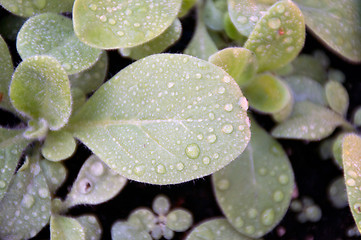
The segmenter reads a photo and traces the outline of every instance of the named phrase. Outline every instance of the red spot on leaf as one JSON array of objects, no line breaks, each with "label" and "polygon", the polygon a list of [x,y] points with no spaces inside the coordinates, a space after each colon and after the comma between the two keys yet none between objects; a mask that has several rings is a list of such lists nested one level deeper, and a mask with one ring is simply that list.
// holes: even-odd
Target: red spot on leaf
[{"label": "red spot on leaf", "polygon": [[2,101],[3,97],[3,93],[1,91],[0,93],[0,103]]},{"label": "red spot on leaf", "polygon": [[284,33],[285,33],[283,28],[280,28],[278,31],[279,36],[280,35],[284,35]]}]

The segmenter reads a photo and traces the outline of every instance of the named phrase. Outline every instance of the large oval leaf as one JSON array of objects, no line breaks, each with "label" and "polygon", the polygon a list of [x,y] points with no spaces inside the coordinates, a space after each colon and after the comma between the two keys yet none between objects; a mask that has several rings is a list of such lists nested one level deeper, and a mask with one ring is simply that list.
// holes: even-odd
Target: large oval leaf
[{"label": "large oval leaf", "polygon": [[244,46],[246,48],[254,52],[257,57],[259,65],[259,72],[276,69],[284,66],[295,58],[303,47],[305,38],[305,23],[301,12],[293,2],[288,0],[284,0],[273,5],[257,23]]},{"label": "large oval leaf", "polygon": [[349,104],[349,96],[347,91],[345,87],[340,83],[334,80],[333,80],[326,82],[325,88],[326,98],[329,105],[333,110],[343,116],[345,116],[347,112]]},{"label": "large oval leaf", "polygon": [[300,54],[295,60],[291,62],[292,68],[292,72],[288,75],[298,75],[305,76],[322,84],[326,82],[327,78],[326,70],[324,70],[328,67],[324,67],[319,59],[310,55],[302,54]]},{"label": "large oval leaf", "polygon": [[0,4],[6,9],[14,14],[25,17],[29,17],[36,14],[48,12],[60,13],[63,12],[71,12],[74,0],[63,0],[59,1],[55,0],[0,0]]},{"label": "large oval leaf", "polygon": [[74,4],[73,12],[74,30],[81,41],[91,46],[104,49],[121,48],[133,47],[144,43],[158,36],[168,28],[176,18],[181,6],[182,0],[159,0],[155,1],[145,0],[141,0],[125,1],[121,0],[109,1],[87,0],[76,0]]},{"label": "large oval leaf", "polygon": [[66,217],[58,215],[52,215],[51,218],[50,222],[50,226],[51,240],[67,240],[69,239],[86,240],[84,230],[82,226],[76,219],[68,217]]},{"label": "large oval leaf", "polygon": [[66,73],[61,66],[58,61],[51,57],[47,56],[34,56],[26,59],[21,63],[18,66],[13,75],[10,87],[10,97],[13,105],[19,112],[36,120],[45,120],[51,130],[57,130],[64,126],[67,122],[71,112],[71,100],[69,80]]},{"label": "large oval leaf", "polygon": [[252,238],[263,236],[274,228],[278,224],[285,214],[289,206],[294,185],[294,177],[291,165],[286,154],[279,143],[270,136],[253,121],[251,129],[252,134],[251,141],[244,152],[234,161],[228,166],[212,175],[212,178],[217,201],[228,220],[238,231]]},{"label": "large oval leaf", "polygon": [[60,161],[68,158],[74,153],[76,148],[76,144],[75,140],[71,134],[67,132],[63,131],[50,131],[47,135],[41,150],[42,155],[48,160],[53,161]]},{"label": "large oval leaf", "polygon": [[249,140],[249,120],[246,114],[247,102],[234,80],[220,68],[208,62],[186,55],[159,54],[144,58],[136,62],[124,69],[100,88],[76,114],[69,125],[69,129],[74,135],[91,149],[97,156],[122,175],[133,180],[157,184],[173,184],[187,181],[207,175],[216,171],[226,165],[235,158],[243,151]]},{"label": "large oval leaf", "polygon": [[24,59],[36,55],[47,55],[56,58],[61,64],[68,74],[74,74],[82,71],[93,65],[98,60],[101,50],[90,47],[79,41],[79,40],[75,35],[73,29],[72,22],[70,19],[60,15],[52,13],[46,13],[31,18],[27,21],[25,23],[20,30],[17,39],[17,49],[20,55]]},{"label": "large oval leaf", "polygon": [[305,0],[295,0],[305,17],[306,24],[318,38],[327,44],[332,50],[349,60],[355,62],[361,62],[361,2],[358,0],[319,0],[315,1]]},{"label": "large oval leaf", "polygon": [[9,96],[9,87],[11,79],[14,69],[10,53],[6,43],[2,37],[0,35],[0,89],[0,108],[3,108],[9,110],[14,110],[13,106],[11,104]]}]

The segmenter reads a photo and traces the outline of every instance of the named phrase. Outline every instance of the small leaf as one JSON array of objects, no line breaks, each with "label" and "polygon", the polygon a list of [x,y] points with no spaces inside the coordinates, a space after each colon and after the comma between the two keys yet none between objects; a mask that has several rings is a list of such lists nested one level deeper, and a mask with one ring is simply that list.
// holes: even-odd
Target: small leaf
[{"label": "small leaf", "polygon": [[78,88],[80,89],[86,94],[90,93],[94,91],[102,85],[107,74],[108,66],[108,56],[106,51],[102,51],[102,52],[99,58],[95,64],[89,68],[83,71],[69,76],[70,83],[72,88]]},{"label": "small leaf", "polygon": [[345,74],[341,71],[336,69],[329,69],[328,72],[328,80],[331,80],[336,81],[340,83],[344,83],[346,79],[346,78]]},{"label": "small leaf", "polygon": [[330,107],[336,112],[343,116],[345,116],[347,112],[349,104],[349,96],[346,89],[345,88],[342,84],[336,81],[328,81],[325,86],[325,91],[327,100]]},{"label": "small leaf", "polygon": [[345,135],[342,147],[342,155],[344,174],[346,186],[349,205],[353,216],[359,231],[361,232],[361,196],[359,188],[361,184],[361,166],[360,162],[361,150],[361,139],[358,135],[354,134],[350,134],[346,136]]},{"label": "small leaf", "polygon": [[98,204],[109,200],[119,193],[121,189],[126,185],[127,179],[123,177],[116,173],[107,166],[96,156],[92,155],[93,156],[89,157],[83,165],[75,181],[71,190],[67,196],[65,202],[66,206],[70,207],[81,204]]},{"label": "small leaf", "polygon": [[4,108],[4,109],[12,111],[15,111],[14,107],[11,104],[8,91],[9,91],[9,87],[11,79],[14,69],[10,53],[8,48],[4,40],[0,35],[0,80],[1,78],[0,85],[0,108]]},{"label": "small leaf", "polygon": [[306,24],[310,29],[320,40],[328,45],[332,50],[348,60],[355,62],[361,62],[361,6],[359,0],[321,0],[315,1],[299,0],[295,0],[305,17]]},{"label": "small leaf", "polygon": [[245,95],[248,100],[251,107],[259,111],[267,113],[274,113],[278,112],[284,108],[292,99],[291,93],[289,89],[285,83],[281,80],[277,78],[270,74],[263,74],[257,76],[246,86],[242,89]]},{"label": "small leaf", "polygon": [[289,119],[275,127],[272,131],[272,135],[277,138],[300,139],[308,140],[313,141],[322,139],[327,137],[333,132],[335,128],[342,125],[349,128],[349,124],[338,114],[324,107],[314,104],[310,102],[299,102],[294,105],[294,111],[292,115]]},{"label": "small leaf", "polygon": [[177,18],[170,27],[157,37],[143,44],[130,48],[125,48],[119,50],[122,55],[137,60],[153,54],[160,53],[166,50],[170,46],[174,44],[181,36],[182,28],[181,22]]},{"label": "small leaf", "polygon": [[169,212],[170,206],[170,202],[169,198],[164,195],[158,195],[154,200],[152,206],[153,211],[159,215],[164,215]]},{"label": "small leaf", "polygon": [[75,74],[91,67],[97,60],[101,52],[99,49],[92,48],[79,41],[79,40],[75,35],[73,29],[72,22],[70,19],[60,15],[52,13],[45,13],[33,17],[26,21],[19,32],[17,39],[17,49],[22,59],[37,55],[47,55],[56,58],[68,74]]},{"label": "small leaf", "polygon": [[262,16],[262,14],[270,8],[272,4],[273,4],[278,0],[228,0],[228,9],[230,17],[233,23],[241,34],[245,36],[249,36],[255,27],[257,23]]},{"label": "small leaf", "polygon": [[293,75],[291,76],[285,77],[284,80],[291,89],[293,94],[294,99],[296,102],[309,101],[320,105],[325,106],[327,105],[325,92],[323,87],[320,83],[305,76],[298,75],[298,76]]},{"label": "small leaf", "polygon": [[298,54],[304,45],[305,35],[305,26],[303,17],[301,12],[295,4],[292,1],[287,0],[278,2],[271,7],[257,23],[244,46],[246,48],[254,52],[258,58],[259,67],[258,71],[260,72],[277,69],[291,62]]},{"label": "small leaf", "polygon": [[75,219],[74,218],[66,217],[58,215],[53,215],[51,216],[50,225],[50,232],[51,240],[62,240],[69,239],[86,240],[84,230],[80,223]]},{"label": "small leaf", "polygon": [[282,219],[286,212],[289,206],[294,185],[294,177],[291,165],[288,158],[281,145],[256,124],[253,120],[251,129],[252,135],[251,141],[244,152],[228,166],[212,175],[213,184],[216,197],[218,203],[229,222],[241,233],[253,238],[260,237],[272,230]]},{"label": "small leaf", "polygon": [[183,232],[185,231],[192,226],[193,222],[193,218],[191,213],[187,210],[180,208],[176,209],[174,209],[167,215],[166,222],[166,226],[170,229],[176,232]]},{"label": "small leaf", "polygon": [[64,126],[67,122],[71,112],[71,98],[69,81],[67,75],[58,62],[54,58],[47,56],[34,56],[26,59],[21,63],[18,66],[13,75],[10,87],[10,95],[11,101],[15,108],[21,113],[34,119],[45,119],[47,122],[51,130],[57,130]]},{"label": "small leaf", "polygon": [[181,7],[182,0],[159,0],[155,2],[147,0],[123,1],[107,1],[85,0],[76,0],[74,4],[73,11],[74,31],[81,41],[93,47],[105,49],[124,48],[133,47],[142,44],[151,40],[163,33],[174,21]]},{"label": "small leaf", "polygon": [[54,131],[56,132],[50,131],[52,132],[49,132],[41,149],[41,152],[43,156],[47,159],[51,161],[60,161],[68,158],[74,153],[76,148],[76,144],[75,140],[70,133],[63,131]]},{"label": "small leaf", "polygon": [[291,100],[286,104],[286,106],[279,111],[274,113],[272,113],[272,118],[277,122],[282,122],[286,120],[287,118],[291,116],[293,110],[294,100],[293,96],[291,96]]},{"label": "small leaf", "polygon": [[151,232],[151,230],[155,227],[156,219],[156,218],[153,212],[146,208],[140,208],[135,210],[129,215],[128,220],[128,222],[133,226],[139,229],[139,230],[143,230],[147,232]]},{"label": "small leaf", "polygon": [[[210,63],[187,55],[165,54],[160,54],[143,58],[124,69],[101,87],[74,116],[67,129],[86,145],[101,159],[110,167],[125,177],[138,181],[156,184],[173,184],[187,181],[210,174],[226,165],[242,152],[249,140],[249,122],[244,108],[248,107],[247,102],[234,80],[220,68]],[[227,141],[233,144],[222,144]]]},{"label": "small leaf", "polygon": [[339,208],[339,209],[348,206],[347,192],[346,190],[345,181],[343,176],[342,176],[333,180],[328,189],[328,195],[329,199],[334,207]]},{"label": "small leaf", "polygon": [[197,0],[183,0],[182,3],[181,8],[178,14],[178,17],[181,18],[188,14],[188,12],[192,9],[195,4],[196,4]]},{"label": "small leaf", "polygon": [[38,161],[40,156],[35,155],[30,157],[29,167],[28,168],[18,172],[12,180],[7,192],[0,202],[0,227],[0,239],[28,239],[33,237],[48,223],[50,215],[50,195],[46,181]]},{"label": "small leaf", "polygon": [[193,229],[191,233],[187,236],[186,240],[206,240],[204,239],[221,240],[229,239],[236,240],[250,240],[252,239],[242,235],[235,230],[229,223],[226,219],[222,218],[216,218],[214,219],[208,220],[200,224]]},{"label": "small leaf", "polygon": [[358,127],[361,126],[361,106],[358,106],[354,112],[353,115],[352,120],[354,124],[354,125]]},{"label": "small leaf", "polygon": [[320,60],[313,56],[304,54],[300,54],[295,60],[291,62],[293,69],[291,73],[293,75],[300,75],[305,76],[322,84],[326,82],[327,78],[327,74],[326,73],[325,68]]},{"label": "small leaf", "polygon": [[56,190],[63,184],[67,176],[67,170],[64,166],[63,163],[56,162],[52,162],[47,160],[40,160],[40,165],[44,174],[49,190],[51,194],[55,195]]},{"label": "small leaf", "polygon": [[342,147],[344,139],[344,137],[349,133],[344,132],[339,134],[338,134],[336,138],[334,140],[332,146],[332,155],[335,162],[337,166],[341,168],[341,170],[343,166],[342,157]]},{"label": "small leaf", "polygon": [[26,18],[24,18],[11,14],[3,16],[2,16],[0,20],[0,32],[1,36],[5,38],[10,40],[15,41],[19,30],[26,20]]},{"label": "small leaf", "polygon": [[228,12],[227,11],[224,15],[223,21],[224,25],[224,29],[228,37],[233,40],[237,40],[241,42],[242,42],[241,46],[243,46],[247,39],[246,38],[246,37],[239,33],[237,29],[234,25],[229,16]]},{"label": "small leaf", "polygon": [[67,12],[71,12],[74,0],[63,0],[59,1],[53,0],[0,0],[0,4],[6,9],[12,13],[24,17],[29,17],[40,13],[51,12],[58,13]]},{"label": "small leaf", "polygon": [[129,223],[124,221],[118,221],[112,226],[111,231],[111,235],[113,240],[135,240],[133,239],[142,240],[152,240],[152,238],[149,234],[149,233],[143,230],[140,230]]},{"label": "small leaf", "polygon": [[85,233],[85,240],[100,240],[101,238],[102,230],[98,220],[95,216],[91,215],[83,215],[75,219],[79,222],[83,229]]},{"label": "small leaf", "polygon": [[232,76],[239,86],[247,85],[251,81],[255,75],[257,71],[258,66],[257,64],[257,60],[255,56],[252,52],[247,49],[243,48],[226,48],[210,56],[208,61],[220,67],[224,70],[230,75]]},{"label": "small leaf", "polygon": [[206,0],[204,6],[204,21],[208,28],[213,29],[211,30],[219,31],[223,30],[223,22],[219,20],[222,19],[224,13],[217,8],[214,4],[213,0]]}]

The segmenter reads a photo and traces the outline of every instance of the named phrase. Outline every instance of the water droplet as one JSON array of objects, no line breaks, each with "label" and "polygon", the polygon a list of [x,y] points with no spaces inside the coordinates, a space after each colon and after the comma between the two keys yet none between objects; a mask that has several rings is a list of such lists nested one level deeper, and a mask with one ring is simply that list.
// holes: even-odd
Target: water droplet
[{"label": "water droplet", "polygon": [[353,207],[356,212],[356,213],[360,214],[361,212],[361,203],[355,203],[353,206]]},{"label": "water droplet", "polygon": [[198,79],[201,79],[202,78],[202,74],[200,73],[198,73],[194,76]]},{"label": "water droplet", "polygon": [[104,167],[102,163],[98,161],[96,162],[95,162],[91,165],[90,170],[91,174],[95,176],[101,176],[104,172]]},{"label": "water droplet", "polygon": [[109,24],[114,25],[116,24],[116,21],[115,20],[111,18],[111,19],[108,20]]},{"label": "water droplet", "polygon": [[117,34],[119,36],[124,36],[124,32],[120,31],[118,31]]},{"label": "water droplet", "polygon": [[213,143],[217,140],[217,136],[214,134],[212,134],[207,137],[207,142],[209,143]]},{"label": "water droplet", "polygon": [[268,26],[272,29],[278,29],[280,27],[281,23],[280,19],[278,18],[272,18],[268,20]]},{"label": "water droplet", "polygon": [[248,217],[252,219],[256,217],[257,217],[258,213],[258,211],[254,208],[250,208],[252,209],[249,209],[248,213]]},{"label": "water droplet", "polygon": [[3,189],[6,185],[6,183],[5,182],[0,180],[0,188]]},{"label": "water droplet", "polygon": [[95,11],[97,10],[97,5],[95,4],[91,4],[88,6],[90,10]]},{"label": "water droplet", "polygon": [[215,116],[213,112],[209,113],[209,116],[210,120],[214,120],[215,118]]},{"label": "water droplet", "polygon": [[269,226],[273,224],[275,216],[275,213],[273,209],[267,209],[262,213],[261,218],[261,220],[264,225]]},{"label": "water droplet", "polygon": [[241,217],[237,217],[235,220],[235,225],[237,228],[241,228],[244,224],[244,222],[242,218]]},{"label": "water droplet", "polygon": [[85,178],[83,179],[82,179],[78,182],[77,187],[79,192],[83,194],[85,194],[89,193],[92,189],[93,185],[90,181],[89,179]]},{"label": "water droplet", "polygon": [[125,11],[125,14],[129,16],[130,15],[132,14],[132,10],[128,9]]},{"label": "water droplet", "polygon": [[134,27],[140,27],[140,23],[134,23]]},{"label": "water droplet", "polygon": [[136,166],[135,166],[133,170],[136,175],[138,176],[142,176],[145,172],[145,166],[143,165],[138,165]]},{"label": "water droplet", "polygon": [[257,22],[258,21],[258,17],[256,16],[252,16],[248,19],[253,22]]},{"label": "water droplet", "polygon": [[291,52],[296,48],[294,46],[290,46],[286,49],[287,52]]},{"label": "water droplet", "polygon": [[63,63],[62,66],[65,70],[69,70],[73,67],[68,63]]},{"label": "water droplet", "polygon": [[278,190],[274,192],[273,196],[273,200],[276,202],[281,202],[283,200],[284,196],[283,192],[279,190]]},{"label": "water droplet", "polygon": [[107,17],[105,15],[101,15],[103,16],[99,16],[101,17],[99,18],[101,22],[106,22],[107,21]]},{"label": "water droplet", "polygon": [[285,8],[283,4],[281,4],[277,6],[277,9],[279,13],[283,13],[285,10]]},{"label": "water droplet", "polygon": [[355,178],[359,177],[358,176],[357,173],[351,170],[348,170],[347,173],[350,177]]},{"label": "water droplet", "polygon": [[221,87],[218,89],[218,93],[221,94],[225,93],[225,88],[224,87]]},{"label": "water droplet", "polygon": [[49,196],[49,192],[48,189],[44,188],[40,188],[38,191],[39,196],[42,198],[47,198]]},{"label": "water droplet", "polygon": [[222,127],[222,132],[227,133],[225,134],[229,134],[233,132],[233,126],[231,124],[227,124]]},{"label": "water droplet", "polygon": [[175,84],[174,82],[170,82],[167,84],[168,88],[172,88]]},{"label": "water droplet", "polygon": [[355,180],[351,178],[350,178],[346,180],[346,184],[351,187],[355,186],[356,184]]},{"label": "water droplet", "polygon": [[41,10],[42,9],[44,9],[47,3],[46,0],[33,0],[33,5],[37,8]]},{"label": "water droplet", "polygon": [[224,107],[225,110],[229,112],[233,110],[233,105],[231,104],[226,104]]},{"label": "water droplet", "polygon": [[33,206],[34,202],[34,198],[33,196],[29,194],[25,194],[21,202],[21,203],[24,207],[29,209],[30,208]]},{"label": "water droplet", "polygon": [[254,226],[249,226],[251,225],[245,227],[245,232],[248,234],[252,234],[256,231],[255,230]]},{"label": "water droplet", "polygon": [[178,171],[182,171],[184,168],[184,164],[180,162],[178,163],[177,163],[176,167]]},{"label": "water droplet", "polygon": [[222,80],[223,82],[228,83],[232,80],[231,79],[229,76],[225,75]]},{"label": "water droplet", "polygon": [[198,140],[201,140],[205,137],[201,134],[198,134],[197,137]]},{"label": "water droplet", "polygon": [[245,111],[247,111],[249,107],[249,105],[247,99],[245,97],[241,97],[239,100],[239,102],[238,102],[241,108]]},{"label": "water droplet", "polygon": [[187,148],[186,146],[185,152],[187,156],[188,157],[192,159],[197,159],[200,154],[200,150],[199,146],[195,143],[193,143],[188,145],[187,144]]},{"label": "water droplet", "polygon": [[217,184],[217,188],[222,191],[229,189],[230,185],[230,183],[228,179],[222,179],[218,181]]},{"label": "water droplet", "polygon": [[248,23],[247,22],[247,17],[243,16],[239,16],[237,19],[238,22],[242,24]]},{"label": "water droplet", "polygon": [[214,159],[218,159],[219,158],[219,154],[218,153],[214,153],[213,157]]},{"label": "water droplet", "polygon": [[158,166],[157,164],[157,170],[156,168],[157,173],[162,174],[164,174],[166,171],[166,169],[164,165],[163,164],[159,164]]},{"label": "water droplet", "polygon": [[210,158],[206,156],[206,158],[205,156],[202,160],[202,162],[206,165],[210,164]]},{"label": "water droplet", "polygon": [[289,179],[287,175],[283,174],[279,176],[278,181],[282,184],[284,185],[288,183]]},{"label": "water droplet", "polygon": [[190,60],[186,57],[184,58],[183,59],[183,63],[186,63]]}]

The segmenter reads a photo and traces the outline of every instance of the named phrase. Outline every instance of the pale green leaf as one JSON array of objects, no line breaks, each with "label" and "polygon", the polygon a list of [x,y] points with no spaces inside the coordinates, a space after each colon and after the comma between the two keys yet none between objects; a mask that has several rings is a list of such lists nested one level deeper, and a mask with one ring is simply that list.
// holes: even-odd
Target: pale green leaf
[{"label": "pale green leaf", "polygon": [[261,18],[266,10],[272,7],[270,6],[278,1],[276,0],[228,0],[228,9],[230,17],[233,23],[241,34],[245,36],[249,36],[255,27],[257,23]]},{"label": "pale green leaf", "polygon": [[291,100],[289,101],[288,102],[285,107],[283,107],[280,111],[273,113],[272,114],[272,118],[277,122],[282,122],[286,120],[292,113],[293,110],[294,100],[293,96],[291,96]]},{"label": "pale green leaf", "polygon": [[2,16],[0,20],[0,32],[1,36],[5,38],[10,40],[15,41],[19,30],[26,20],[26,18],[24,18],[11,14],[3,16]]},{"label": "pale green leaf", "polygon": [[259,65],[259,72],[277,69],[291,62],[298,54],[304,45],[305,35],[305,25],[302,13],[292,1],[286,0],[278,2],[271,7],[257,23],[244,46],[246,48],[254,52],[257,57]]},{"label": "pale green leaf", "polygon": [[42,170],[46,179],[49,190],[51,194],[55,195],[56,191],[64,182],[67,176],[67,170],[64,166],[63,163],[56,162],[52,162],[47,160],[41,160],[40,163]]},{"label": "pale green leaf", "polygon": [[32,119],[28,121],[28,125],[26,130],[23,135],[24,135],[25,138],[34,140],[35,139],[41,140],[45,138],[48,132],[49,127],[48,123],[45,119],[41,118],[39,119]]},{"label": "pale green leaf", "polygon": [[357,62],[361,62],[361,2],[358,0],[295,0],[305,17],[306,24],[317,37],[334,51],[350,61]]},{"label": "pale green leaf", "polygon": [[204,21],[208,28],[213,29],[211,30],[219,31],[223,30],[223,22],[219,20],[223,19],[223,17],[224,13],[217,8],[214,4],[213,0],[206,0],[204,6]]},{"label": "pale green leaf", "polygon": [[46,181],[38,161],[40,156],[35,155],[30,157],[28,168],[18,172],[12,180],[10,184],[7,192],[0,202],[0,227],[0,239],[28,239],[33,237],[48,223],[50,215],[50,195]]},{"label": "pale green leaf", "polygon": [[188,211],[188,210],[180,208],[176,208],[178,209],[174,209],[167,215],[166,222],[166,226],[170,229],[176,232],[183,232],[190,228],[193,223],[193,218],[191,212]]},{"label": "pale green leaf", "polygon": [[71,87],[72,105],[72,114],[73,114],[82,106],[83,106],[87,99],[86,94],[80,89],[76,87]]},{"label": "pale green leaf", "polygon": [[3,108],[7,110],[13,111],[15,110],[11,104],[9,96],[9,87],[11,79],[14,69],[10,53],[6,43],[2,37],[0,35],[0,89],[0,108]]},{"label": "pale green leaf", "polygon": [[182,3],[181,8],[178,14],[178,17],[183,17],[188,14],[188,12],[192,9],[195,4],[196,4],[197,0],[182,0]]},{"label": "pale green leaf", "polygon": [[100,50],[88,46],[81,42],[74,34],[72,22],[69,18],[53,13],[45,13],[33,17],[26,21],[19,32],[16,43],[18,52],[23,59],[37,55],[47,55],[56,58],[68,74],[75,74],[91,67],[97,60],[101,52]]},{"label": "pale green leaf", "polygon": [[66,217],[58,215],[52,215],[50,221],[50,232],[51,240],[68,240],[73,239],[82,240],[86,240],[85,236],[85,232],[82,226],[76,219],[68,217]]},{"label": "pale green leaf", "polygon": [[65,131],[50,131],[47,136],[41,150],[42,155],[47,159],[51,161],[59,161],[64,160],[68,158],[74,153],[76,148],[76,144],[75,140],[71,134]]},{"label": "pale green leaf", "polygon": [[339,208],[343,208],[347,206],[348,206],[347,192],[346,190],[345,181],[343,176],[342,176],[333,180],[330,185],[328,189],[328,195],[329,199],[334,207]]},{"label": "pale green leaf", "polygon": [[245,95],[248,100],[251,107],[259,111],[266,113],[274,113],[278,112],[286,107],[292,99],[290,90],[284,82],[276,77],[270,74],[261,74],[263,75],[258,75],[246,86],[242,88]]},{"label": "pale green leaf", "polygon": [[333,132],[335,128],[342,125],[348,127],[350,127],[341,116],[331,110],[319,105],[314,104],[310,102],[299,102],[294,105],[294,111],[291,117],[287,120],[276,126],[272,131],[272,135],[278,138],[301,139],[315,141],[325,138]]},{"label": "pale green leaf", "polygon": [[250,240],[252,239],[247,237],[243,235],[242,235],[233,228],[226,219],[222,218],[217,218],[209,220],[203,222],[194,228],[191,233],[187,236],[186,240],[211,240],[209,239],[216,240],[223,240],[227,239],[238,240]]},{"label": "pale green leaf", "polygon": [[314,58],[318,60],[325,69],[327,69],[330,65],[330,60],[326,53],[322,50],[315,50],[312,55],[313,55]]},{"label": "pale green leaf", "polygon": [[160,54],[144,58],[125,68],[100,88],[75,115],[68,126],[69,130],[109,166],[124,176],[133,180],[157,184],[173,184],[187,181],[210,174],[225,166],[234,159],[243,151],[249,140],[249,120],[246,114],[247,101],[243,96],[235,81],[220,68],[210,63],[190,56],[177,54]]},{"label": "pale green leaf", "polygon": [[237,29],[234,25],[230,18],[228,11],[227,13],[225,13],[223,20],[224,28],[225,32],[230,39],[237,40],[241,42],[243,44],[238,44],[242,46],[246,41],[247,40],[246,37],[239,33]]},{"label": "pale green leaf", "polygon": [[286,76],[291,74],[293,70],[294,67],[292,67],[294,66],[290,63],[286,65],[281,67],[282,68],[279,68],[275,70],[273,70],[274,73],[279,76]]},{"label": "pale green leaf", "polygon": [[336,81],[340,83],[344,83],[346,79],[346,78],[345,74],[341,71],[336,69],[329,69],[328,72],[327,77],[328,75],[328,80],[331,80]]},{"label": "pale green leaf", "polygon": [[71,12],[74,0],[63,0],[59,1],[55,0],[0,0],[0,4],[6,9],[14,14],[24,17],[29,17],[41,13],[52,12],[56,13],[67,12]]},{"label": "pale green leaf", "polygon": [[238,48],[232,47],[234,48],[227,48],[220,51],[210,56],[208,61],[220,67],[224,70],[230,75],[232,76],[239,86],[247,85],[251,81],[255,75],[257,71],[258,66],[257,64],[257,60],[255,56],[252,52],[247,49],[243,48]]},{"label": "pale green leaf", "polygon": [[23,136],[23,130],[16,130],[12,129],[0,128],[0,201],[6,192],[10,182],[12,178],[23,151],[29,142]]},{"label": "pale green leaf", "polygon": [[159,215],[166,215],[168,212],[170,208],[170,201],[168,197],[164,195],[158,195],[154,200],[152,204],[152,208],[155,213]]},{"label": "pale green leaf", "polygon": [[118,221],[112,226],[111,231],[112,240],[135,240],[133,239],[142,240],[152,240],[152,238],[147,231],[141,230],[140,230],[134,226],[127,222],[123,221]]},{"label": "pale green leaf", "polygon": [[70,192],[69,192],[65,201],[66,206],[70,207],[81,204],[98,204],[109,200],[118,194],[125,185],[127,181],[127,179],[113,171],[107,166],[96,156],[92,154],[86,161],[83,165],[76,179]]},{"label": "pale green leaf", "polygon": [[343,116],[345,116],[347,112],[349,104],[349,96],[347,91],[343,85],[339,82],[333,80],[326,82],[325,88],[326,98],[329,105],[333,110]]},{"label": "pale green leaf", "polygon": [[293,69],[291,73],[293,75],[300,75],[305,76],[322,84],[326,82],[327,78],[327,74],[326,73],[325,68],[320,60],[313,56],[304,54],[300,54],[295,60],[291,62]]},{"label": "pale green leaf", "polygon": [[338,134],[336,138],[334,140],[332,146],[332,155],[335,162],[338,167],[342,168],[343,165],[342,160],[342,148],[344,137],[349,133],[344,132],[339,134]]},{"label": "pale green leaf", "polygon": [[155,38],[143,44],[130,48],[124,48],[119,50],[122,55],[137,60],[147,56],[165,51],[168,47],[172,45],[180,38],[182,30],[182,26],[180,21],[177,18],[170,27],[161,34]]},{"label": "pale green leaf", "polygon": [[104,51],[103,50],[99,58],[95,64],[86,70],[69,76],[70,83],[72,88],[78,88],[80,89],[86,94],[90,93],[94,91],[102,85],[107,74],[108,66],[108,56],[106,52]]},{"label": "pale green leaf", "polygon": [[253,120],[251,130],[252,134],[251,141],[244,152],[233,162],[228,166],[212,175],[213,184],[217,201],[221,209],[232,226],[236,228],[241,233],[253,238],[260,237],[272,230],[282,219],[286,212],[289,206],[294,185],[294,177],[292,167],[286,154],[279,143],[275,140],[265,131],[258,126]]},{"label": "pale green leaf", "polygon": [[61,67],[58,61],[51,57],[47,56],[34,56],[26,59],[21,63],[18,66],[13,75],[10,87],[10,96],[12,103],[17,110],[23,114],[37,120],[41,119],[45,119],[51,130],[57,130],[64,126],[67,122],[71,112],[71,100],[69,80],[66,73]]},{"label": "pale green leaf", "polygon": [[308,101],[321,105],[325,106],[327,105],[326,98],[323,86],[318,82],[312,79],[305,76],[300,75],[296,76],[297,75],[293,75],[291,76],[285,77],[284,80],[291,89],[293,94],[294,100],[297,102]]},{"label": "pale green leaf", "polygon": [[146,208],[140,208],[135,210],[129,215],[128,220],[129,223],[140,230],[143,230],[147,232],[151,232],[151,230],[155,227],[156,219],[156,218],[153,212]]},{"label": "pale green leaf", "polygon": [[361,126],[361,106],[358,106],[354,112],[353,115],[352,119],[353,123],[354,124],[358,127]]},{"label": "pale green leaf", "polygon": [[359,231],[361,232],[361,193],[359,189],[361,182],[361,166],[360,162],[361,150],[361,139],[358,135],[354,134],[350,134],[345,136],[342,147],[342,155],[344,174],[346,186],[349,205],[353,216]]},{"label": "pale green leaf", "polygon": [[104,49],[125,48],[133,47],[142,44],[151,40],[158,36],[170,26],[176,18],[181,6],[182,0],[145,0],[123,1],[119,0],[109,1],[87,0],[76,0],[74,4],[73,13],[74,28],[75,32],[81,41],[91,46]]},{"label": "pale green leaf", "polygon": [[102,229],[100,225],[99,221],[95,216],[91,215],[83,215],[75,219],[79,222],[83,229],[85,233],[85,240],[99,240],[101,239]]}]

